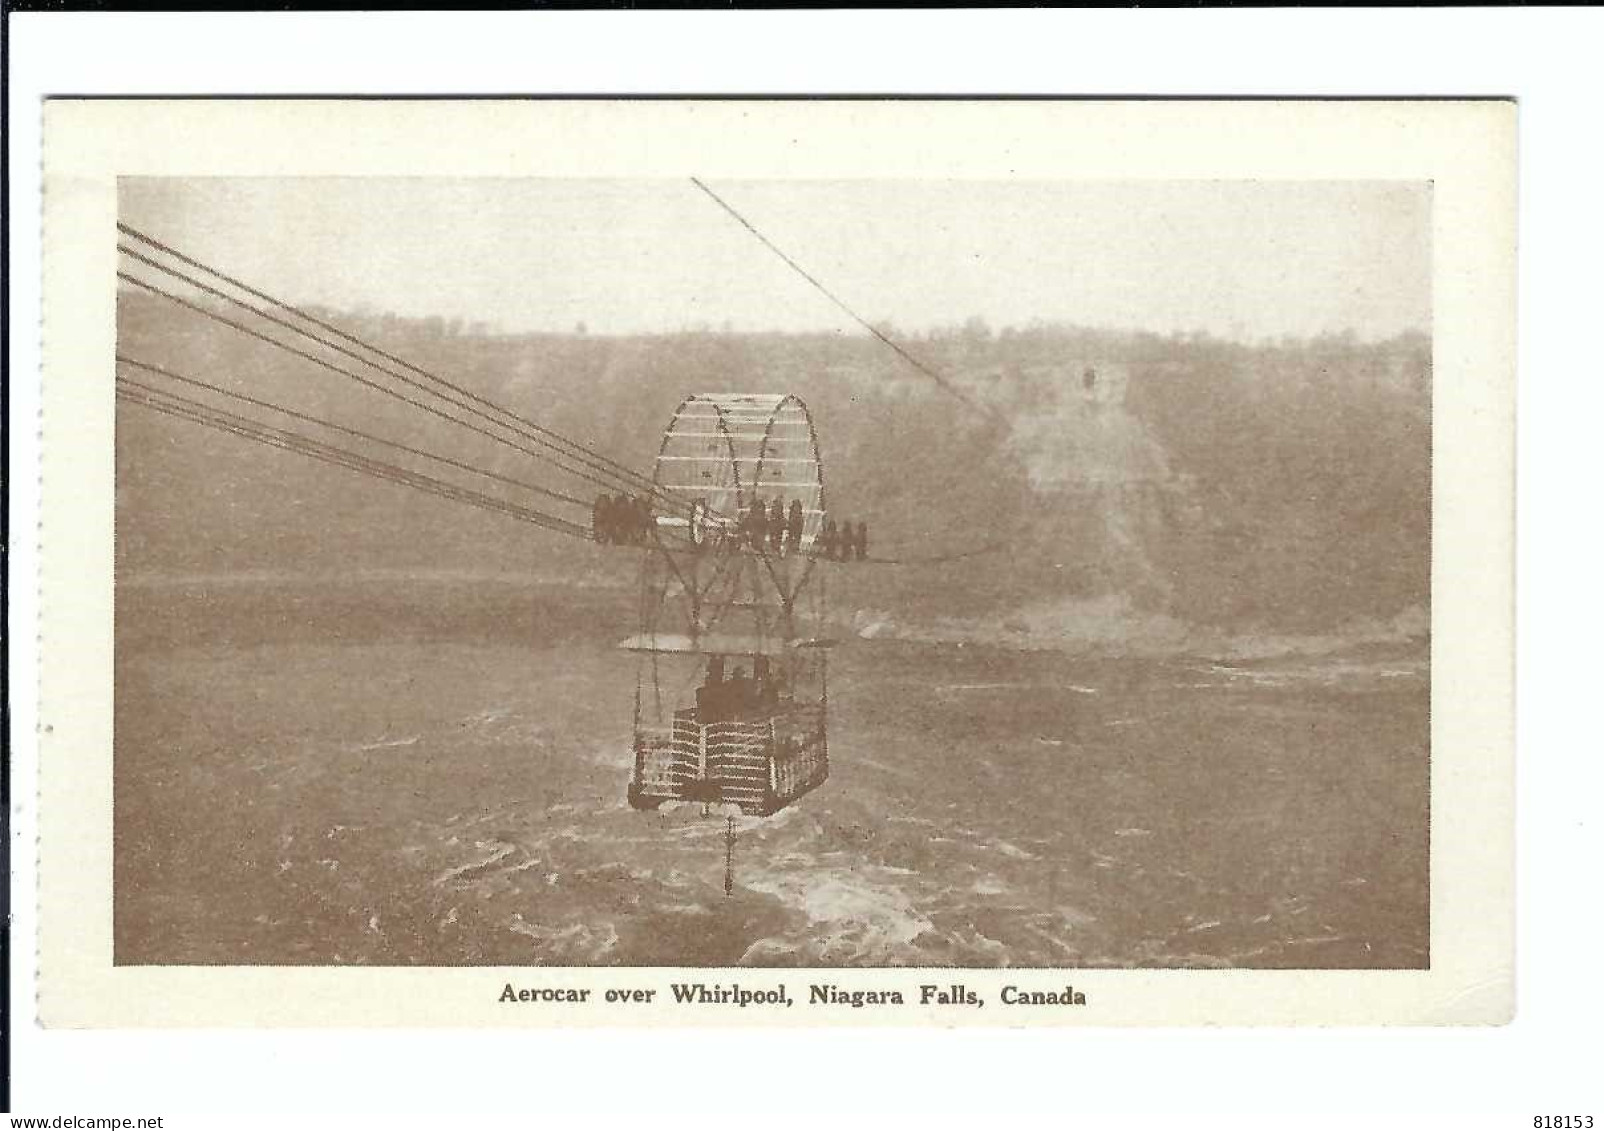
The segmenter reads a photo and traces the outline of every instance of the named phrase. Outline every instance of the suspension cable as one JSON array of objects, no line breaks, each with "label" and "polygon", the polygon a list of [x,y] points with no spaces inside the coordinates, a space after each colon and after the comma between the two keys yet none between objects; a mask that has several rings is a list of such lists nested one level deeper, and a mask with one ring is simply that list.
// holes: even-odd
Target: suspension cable
[{"label": "suspension cable", "polygon": [[[188,255],[120,221],[117,229],[132,238],[328,332],[369,352],[446,388],[474,403],[512,420],[518,428],[530,431],[548,440],[566,455],[627,484],[633,483],[636,490],[644,489],[684,510],[683,501],[662,494],[654,481],[626,465],[524,417],[501,405],[367,342],[309,313],[303,309],[249,285],[237,278]],[[273,319],[293,330],[374,368],[401,379],[405,379],[368,359],[355,354],[304,329]],[[120,248],[128,255],[167,273],[188,278],[127,248]],[[258,309],[228,296],[219,296],[253,310]],[[189,279],[203,289],[211,290],[207,285]],[[272,318],[258,310],[262,317]]]},{"label": "suspension cable", "polygon": [[[118,363],[276,413],[462,470],[483,477],[535,492],[561,501],[579,505],[589,505],[584,500],[553,491],[540,485],[500,474],[465,462],[369,433],[234,391],[222,386],[118,354],[115,359]],[[689,542],[688,534],[674,530],[667,536],[677,542]],[[129,378],[119,377],[119,381],[137,388],[149,388]],[[163,390],[163,395],[176,398],[175,394]]]},{"label": "suspension cable", "polygon": [[690,177],[691,183],[710,198],[761,243],[853,320],[919,372],[929,378],[945,391],[973,408],[998,416],[996,408],[978,402],[944,376],[918,359],[856,312],[818,279],[774,243],[744,216],[698,178]]},{"label": "suspension cable", "polygon": [[542,528],[590,541],[590,532],[586,527],[537,510],[512,503],[321,442],[292,431],[268,427],[202,403],[123,378],[118,378],[118,396],[126,401],[273,447],[298,453],[328,463],[413,488],[429,494],[504,514]]},{"label": "suspension cable", "polygon": [[[627,484],[618,482],[616,476],[604,479],[563,462],[559,457],[541,452],[414,398],[218,313],[127,272],[118,271],[118,277],[243,333],[344,376],[358,383],[469,429],[523,453],[552,463],[562,470],[608,489],[616,489]],[[485,419],[492,425],[518,434],[520,440],[529,439],[538,444],[543,441],[519,434],[517,428],[402,375],[394,373],[341,349],[340,351],[426,394]],[[318,338],[241,300],[225,294],[187,275],[120,248],[135,258],[194,285],[199,289],[252,312],[266,320],[321,342]]]},{"label": "suspension cable", "polygon": [[117,363],[139,369],[151,374],[179,382],[298,420],[401,451],[547,496],[566,503],[583,506],[591,505],[585,500],[551,490],[540,485],[507,476],[441,455],[345,426],[270,402],[258,399],[208,382],[118,354],[115,359]]}]

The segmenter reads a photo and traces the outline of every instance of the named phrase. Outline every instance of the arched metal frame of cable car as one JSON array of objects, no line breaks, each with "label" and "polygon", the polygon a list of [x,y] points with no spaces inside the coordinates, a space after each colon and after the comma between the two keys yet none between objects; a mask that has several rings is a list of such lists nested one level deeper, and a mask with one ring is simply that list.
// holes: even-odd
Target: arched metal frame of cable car
[{"label": "arched metal frame of cable car", "polygon": [[[621,646],[639,654],[635,713],[634,766],[628,800],[638,809],[654,809],[671,800],[736,805],[747,815],[771,815],[821,784],[828,775],[827,709],[828,704],[825,573],[814,552],[824,521],[824,479],[816,435],[805,403],[791,395],[706,394],[689,397],[678,407],[663,436],[653,479],[662,498],[691,504],[687,514],[658,515],[642,570],[640,631]],[[767,525],[760,533],[749,519],[755,501],[769,514],[777,501],[788,519],[794,502],[801,505],[800,534],[776,539]]]}]

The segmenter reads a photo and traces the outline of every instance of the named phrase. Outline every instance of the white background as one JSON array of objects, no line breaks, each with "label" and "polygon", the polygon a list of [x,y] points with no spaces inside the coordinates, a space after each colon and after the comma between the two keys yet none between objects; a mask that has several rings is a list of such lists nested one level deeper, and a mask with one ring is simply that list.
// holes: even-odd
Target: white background
[{"label": "white background", "polygon": [[[1599,46],[1604,20],[1596,11],[1348,12],[1151,11],[1099,13],[574,13],[439,17],[419,14],[17,15],[11,19],[11,441],[14,1000],[13,1109],[32,1115],[155,1115],[192,1111],[517,1112],[630,1108],[679,1113],[696,1124],[787,1110],[914,1111],[1499,1113],[1454,1126],[1532,1127],[1532,1114],[1604,1113],[1597,1076],[1599,831],[1592,809],[1600,795],[1597,640],[1603,635],[1596,423],[1601,414],[1597,265],[1602,263]],[[1521,99],[1521,377],[1519,389],[1518,1015],[1508,1028],[1460,1031],[1166,1031],[762,1033],[45,1032],[33,1027],[34,533],[37,515],[38,99],[48,93],[217,93],[263,93],[874,93],[1514,95]],[[169,1127],[220,1125],[172,1117]]]}]

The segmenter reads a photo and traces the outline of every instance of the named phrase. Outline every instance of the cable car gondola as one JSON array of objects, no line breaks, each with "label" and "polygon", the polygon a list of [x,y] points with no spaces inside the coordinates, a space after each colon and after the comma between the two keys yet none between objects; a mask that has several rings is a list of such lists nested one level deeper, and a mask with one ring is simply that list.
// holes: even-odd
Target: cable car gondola
[{"label": "cable car gondola", "polygon": [[639,656],[633,730],[634,766],[627,796],[632,807],[648,811],[671,801],[734,805],[747,815],[769,816],[821,785],[828,775],[826,591],[816,548],[824,524],[824,477],[815,432],[806,405],[793,395],[699,394],[683,400],[665,430],[654,470],[657,496],[689,502],[688,512],[656,515],[642,569],[639,632],[619,645]]}]

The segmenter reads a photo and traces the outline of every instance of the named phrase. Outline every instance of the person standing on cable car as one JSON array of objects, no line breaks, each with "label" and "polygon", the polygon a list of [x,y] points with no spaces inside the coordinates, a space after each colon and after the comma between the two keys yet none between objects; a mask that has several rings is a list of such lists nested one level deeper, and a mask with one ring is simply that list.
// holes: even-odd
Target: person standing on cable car
[{"label": "person standing on cable car", "polygon": [[792,554],[800,551],[803,529],[803,508],[800,500],[793,499],[790,505],[786,521],[786,552]]},{"label": "person standing on cable car", "polygon": [[696,696],[697,721],[702,724],[716,722],[721,720],[725,688],[722,657],[714,657],[709,660],[707,673],[704,683],[697,689]]},{"label": "person standing on cable car", "polygon": [[827,517],[825,521],[821,539],[823,555],[828,560],[835,560],[838,541],[838,535],[835,520]]},{"label": "person standing on cable car", "polygon": [[768,514],[767,527],[770,550],[777,555],[783,551],[785,530],[785,514],[783,501],[779,498],[772,500]]},{"label": "person standing on cable car", "polygon": [[868,530],[866,521],[860,519],[857,524],[854,540],[854,551],[856,560],[861,562],[867,560],[868,554]]},{"label": "person standing on cable car", "polygon": [[634,501],[634,511],[637,521],[638,540],[642,545],[650,541],[651,531],[654,524],[651,505],[646,495],[638,494]]},{"label": "person standing on cable car", "polygon": [[751,696],[751,682],[746,676],[744,667],[737,665],[731,679],[724,685],[726,696],[723,700],[723,710],[720,716],[725,719],[740,718],[747,713]]},{"label": "person standing on cable car", "polygon": [[767,656],[759,656],[755,662],[758,677],[755,692],[756,706],[764,716],[773,714],[778,705],[778,680]]},{"label": "person standing on cable car", "polygon": [[609,544],[618,544],[621,540],[621,511],[619,503],[621,496],[609,495],[606,498],[604,519],[605,541]]},{"label": "person standing on cable car", "polygon": [[610,511],[610,522],[611,540],[619,544],[628,544],[630,540],[630,501],[624,493],[618,493],[613,496]]},{"label": "person standing on cable car", "polygon": [[770,678],[769,658],[764,655],[755,655],[754,660],[754,671],[752,689],[752,697],[754,704],[761,704],[765,694],[765,689]]},{"label": "person standing on cable car", "polygon": [[593,504],[592,519],[592,538],[599,543],[607,542],[606,529],[609,506],[609,499],[605,493],[600,493]]},{"label": "person standing on cable car", "polygon": [[754,550],[761,551],[765,542],[767,519],[767,512],[761,500],[754,498],[749,505],[745,519],[746,536],[749,547]]}]

